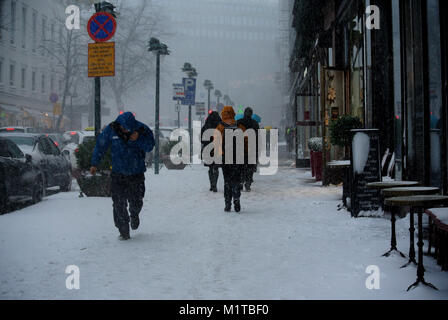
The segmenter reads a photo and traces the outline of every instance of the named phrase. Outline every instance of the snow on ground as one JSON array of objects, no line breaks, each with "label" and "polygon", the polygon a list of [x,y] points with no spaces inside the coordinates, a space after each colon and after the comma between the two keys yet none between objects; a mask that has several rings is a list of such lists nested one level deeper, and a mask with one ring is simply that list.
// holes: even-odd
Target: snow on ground
[{"label": "snow on ground", "polygon": [[[309,172],[284,167],[274,176],[257,176],[252,193],[242,193],[242,214],[224,213],[223,180],[220,174],[218,194],[209,193],[207,169],[202,166],[194,166],[181,171],[162,170],[159,177],[147,172],[147,191],[140,230],[132,232],[130,241],[117,241],[118,234],[113,224],[111,199],[95,198],[79,198],[77,191],[50,196],[41,203],[0,217],[0,299],[268,299],[448,299],[448,273],[443,273],[432,258],[425,257],[426,279],[438,287],[439,291],[421,287],[406,293],[407,287],[416,280],[416,266],[400,269],[406,260],[395,255],[386,259],[380,256],[390,248],[390,221],[380,218],[352,219],[347,211],[336,211],[342,191],[339,187],[323,188],[312,180]],[[365,284],[367,277],[366,268],[371,265],[379,266],[381,273],[380,290],[367,290]],[[66,290],[66,270],[70,264],[80,268],[80,290]],[[398,247],[407,254],[408,248],[408,218],[397,222]]]}]

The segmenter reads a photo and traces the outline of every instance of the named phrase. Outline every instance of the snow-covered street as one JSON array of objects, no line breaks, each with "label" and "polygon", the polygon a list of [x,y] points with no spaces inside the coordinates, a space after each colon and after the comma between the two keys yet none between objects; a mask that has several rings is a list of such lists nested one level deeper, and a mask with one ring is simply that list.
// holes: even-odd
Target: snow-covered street
[{"label": "snow-covered street", "polygon": [[[242,193],[242,214],[224,212],[223,179],[220,173],[218,194],[209,193],[207,169],[202,166],[193,166],[181,171],[162,170],[159,176],[147,171],[146,178],[147,191],[139,230],[131,232],[131,241],[119,241],[112,217],[112,200],[108,198],[78,198],[78,191],[57,194],[46,198],[43,202],[0,217],[0,299],[271,299],[448,299],[448,273],[441,272],[433,258],[425,257],[426,280],[439,287],[439,292],[422,286],[408,293],[406,288],[416,280],[416,267],[399,268],[407,261],[397,255],[387,258],[380,257],[390,246],[390,223],[387,219],[373,218],[352,219],[347,211],[336,211],[342,191],[337,187],[323,188],[312,181],[309,172],[284,167],[274,176],[256,176],[252,193]],[[409,246],[408,218],[397,221],[398,248],[407,254]],[[366,289],[366,267],[377,265],[381,273],[380,290]],[[70,265],[77,265],[80,271],[80,290],[66,289],[66,268]]]}]

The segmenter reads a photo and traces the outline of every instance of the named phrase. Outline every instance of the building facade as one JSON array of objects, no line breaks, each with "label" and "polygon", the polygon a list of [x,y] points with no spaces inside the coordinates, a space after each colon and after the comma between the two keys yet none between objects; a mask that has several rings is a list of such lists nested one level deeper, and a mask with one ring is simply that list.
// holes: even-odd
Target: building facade
[{"label": "building facade", "polygon": [[[443,18],[447,11],[440,0],[404,0],[394,1],[372,0],[351,0],[317,1],[296,0],[291,14],[294,19],[291,27],[297,31],[294,48],[290,58],[290,68],[292,79],[290,86],[292,94],[290,106],[294,113],[297,128],[296,145],[298,156],[307,157],[307,141],[311,135],[324,136],[324,162],[343,159],[347,154],[329,143],[329,126],[332,120],[346,113],[360,118],[365,128],[379,129],[381,153],[392,152],[395,164],[394,174],[397,179],[417,180],[423,184],[440,187],[447,193],[447,141],[446,137],[447,119],[446,107],[447,103],[446,23]],[[310,14],[312,7],[315,13]],[[300,150],[306,151],[299,155]]]}]

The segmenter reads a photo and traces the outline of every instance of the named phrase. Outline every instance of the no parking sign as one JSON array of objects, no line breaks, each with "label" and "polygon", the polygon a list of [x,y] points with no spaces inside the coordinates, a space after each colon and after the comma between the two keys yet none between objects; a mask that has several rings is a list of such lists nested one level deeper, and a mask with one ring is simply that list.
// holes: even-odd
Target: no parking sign
[{"label": "no parking sign", "polygon": [[87,25],[87,30],[91,39],[97,42],[105,42],[109,40],[114,36],[116,29],[116,21],[114,17],[110,14],[106,12],[98,12],[91,17]]}]

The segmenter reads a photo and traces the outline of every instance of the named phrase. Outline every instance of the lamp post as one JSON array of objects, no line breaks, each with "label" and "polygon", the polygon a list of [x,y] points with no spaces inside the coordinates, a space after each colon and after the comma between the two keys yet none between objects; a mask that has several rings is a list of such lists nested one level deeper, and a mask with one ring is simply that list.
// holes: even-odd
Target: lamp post
[{"label": "lamp post", "polygon": [[159,164],[160,150],[159,146],[160,128],[160,112],[159,108],[160,88],[160,55],[169,55],[168,47],[155,38],[151,38],[149,42],[149,46],[148,51],[156,53],[156,85],[155,118],[155,142],[156,140],[155,149],[155,153],[154,164],[155,166],[154,171],[157,176],[159,173]]},{"label": "lamp post", "polygon": [[[193,106],[189,105],[189,111],[188,122],[189,122],[188,126],[190,143],[190,163],[192,163],[192,155],[193,145],[192,126],[192,107]],[[194,78],[198,76],[198,74],[195,68],[193,68],[191,64],[187,62],[183,66],[182,70],[185,74],[186,73],[189,78]]]},{"label": "lamp post", "polygon": [[222,96],[222,94],[220,90],[215,90],[214,94],[217,99],[217,105],[218,107],[220,103],[220,99]]},{"label": "lamp post", "polygon": [[213,83],[208,79],[204,81],[204,86],[208,91],[208,113],[210,110],[210,91],[214,89]]}]

